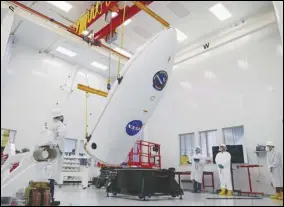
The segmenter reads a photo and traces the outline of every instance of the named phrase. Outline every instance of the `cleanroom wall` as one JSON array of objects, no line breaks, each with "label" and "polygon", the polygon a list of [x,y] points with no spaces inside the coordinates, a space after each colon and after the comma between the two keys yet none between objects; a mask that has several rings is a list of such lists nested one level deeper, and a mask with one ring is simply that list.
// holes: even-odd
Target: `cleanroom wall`
[{"label": "cleanroom wall", "polygon": [[[173,72],[173,77],[168,86],[164,97],[146,127],[145,136],[147,140],[161,144],[162,166],[166,168],[175,167],[179,170],[189,170],[192,166],[180,167],[180,149],[179,134],[190,133],[195,133],[195,144],[200,145],[199,132],[209,130],[216,130],[216,143],[220,145],[223,141],[223,128],[244,125],[244,138],[249,164],[264,164],[259,173],[256,169],[252,169],[253,190],[268,193],[273,193],[268,174],[265,157],[258,159],[254,152],[256,144],[265,144],[269,139],[276,144],[276,150],[283,154],[283,56],[279,33],[276,23],[270,26],[216,49],[194,58],[179,66]],[[242,170],[235,170],[235,177],[236,189],[248,190],[248,181],[246,169]],[[217,171],[216,167],[212,165],[207,165],[204,170]],[[217,184],[219,179],[215,178]]]},{"label": "cleanroom wall", "polygon": [[[84,140],[85,134],[86,114],[85,110],[86,102],[85,92],[77,89],[77,83],[88,85],[93,88],[105,91],[106,85],[106,80],[101,76],[91,71],[71,64],[44,53],[40,53],[35,49],[26,45],[15,42],[12,46],[11,54],[11,58],[5,67],[5,71],[1,71],[1,75],[3,74],[6,81],[1,90],[1,127],[17,130],[16,143],[16,148],[20,150],[25,147],[29,148],[38,143],[44,139],[45,133],[45,122],[51,123],[51,110],[59,105],[65,116],[65,121],[67,128],[67,137],[75,139]],[[94,125],[106,101],[107,98],[92,94],[89,94],[88,101],[88,112],[89,132]]]}]

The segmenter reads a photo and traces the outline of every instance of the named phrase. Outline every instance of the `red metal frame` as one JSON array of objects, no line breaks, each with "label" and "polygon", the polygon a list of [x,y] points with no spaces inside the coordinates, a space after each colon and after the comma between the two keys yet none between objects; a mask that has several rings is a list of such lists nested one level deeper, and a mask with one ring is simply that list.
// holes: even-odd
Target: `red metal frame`
[{"label": "red metal frame", "polygon": [[262,165],[248,165],[244,164],[246,165],[240,165],[236,167],[239,168],[247,168],[248,174],[249,190],[249,192],[246,192],[242,191],[241,194],[256,195],[264,195],[264,193],[262,192],[253,192],[252,190],[252,186],[250,172],[250,168],[262,167]]},{"label": "red metal frame", "polygon": [[[135,145],[137,147],[132,148],[132,149],[128,155],[128,161],[127,165],[130,167],[149,168],[161,168],[161,160],[160,149],[160,145],[155,143],[150,142],[141,140],[138,140]],[[157,146],[159,150],[156,152],[153,151],[153,147],[154,147]]]},{"label": "red metal frame", "polygon": [[[115,18],[113,18],[111,23],[107,25],[99,31],[93,35],[95,40],[99,40],[114,32],[116,28],[120,26],[123,22],[123,9],[122,9]],[[134,5],[130,7],[128,6],[126,6],[125,13],[125,22],[128,18],[129,19],[142,10],[135,5]],[[151,4],[154,1],[141,1],[142,4],[147,5]],[[113,24],[111,25],[112,31],[110,31],[110,24]]]},{"label": "red metal frame", "polygon": [[117,5],[118,1],[110,1],[110,4],[108,5],[106,4],[106,0],[105,2],[101,3],[102,4],[101,7],[101,12],[100,14],[96,14],[98,15],[88,23],[87,24],[87,28],[89,27],[103,15],[108,12],[112,8]]},{"label": "red metal frame", "polygon": [[[9,2],[21,8],[38,16],[39,17],[44,19],[57,25],[66,30],[74,35],[76,35],[78,37],[83,38],[83,36],[81,33],[80,35],[76,33],[75,29],[65,25],[43,14],[38,12],[33,9],[32,9],[17,1],[11,1]],[[98,46],[108,51],[110,51],[120,56],[121,57],[123,57],[128,60],[130,58],[120,53],[105,45],[99,42],[98,41]],[[87,39],[89,39],[88,37]]]}]

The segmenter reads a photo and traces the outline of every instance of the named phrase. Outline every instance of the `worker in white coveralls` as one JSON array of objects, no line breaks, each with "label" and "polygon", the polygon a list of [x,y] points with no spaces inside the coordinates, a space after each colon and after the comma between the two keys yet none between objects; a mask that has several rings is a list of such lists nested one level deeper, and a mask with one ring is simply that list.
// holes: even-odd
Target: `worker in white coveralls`
[{"label": "worker in white coveralls", "polygon": [[194,191],[192,192],[199,193],[201,192],[201,188],[203,175],[204,166],[205,162],[205,158],[202,154],[201,148],[198,146],[196,146],[195,151],[195,153],[193,157],[192,158],[192,164],[191,177],[192,182],[193,180]]},{"label": "worker in white coveralls", "polygon": [[227,196],[232,196],[232,190],[231,171],[231,154],[225,150],[227,150],[227,148],[225,144],[221,144],[219,147],[219,152],[216,156],[215,160],[218,167],[219,176],[221,188],[221,193],[220,191],[219,195],[226,195],[226,190],[228,191],[227,194]]},{"label": "worker in white coveralls", "polygon": [[273,187],[276,188],[276,194],[270,197],[272,199],[276,199],[283,200],[283,173],[282,158],[281,153],[275,151],[274,146],[274,144],[270,141],[268,141],[266,145],[267,155],[267,163],[269,171],[271,176]]},{"label": "worker in white coveralls", "polygon": [[63,125],[64,120],[64,116],[60,109],[56,108],[57,109],[52,110],[52,125],[50,129],[51,130],[53,134],[53,138],[54,138],[52,142],[59,148],[59,156],[55,162],[53,166],[52,173],[50,180],[50,185],[51,199],[53,203],[54,201],[54,186],[55,180],[58,184],[62,184],[63,183],[59,183],[61,179],[61,175],[62,167],[64,160],[64,141],[66,132],[65,127],[64,123]]}]

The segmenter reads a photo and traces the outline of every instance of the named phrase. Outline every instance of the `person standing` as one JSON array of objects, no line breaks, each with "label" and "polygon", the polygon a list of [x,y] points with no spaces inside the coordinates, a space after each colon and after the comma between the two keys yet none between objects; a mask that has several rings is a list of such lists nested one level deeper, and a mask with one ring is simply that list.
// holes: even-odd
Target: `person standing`
[{"label": "person standing", "polygon": [[203,174],[204,166],[205,162],[205,158],[202,154],[201,148],[198,146],[196,146],[195,151],[195,153],[193,157],[192,162],[191,178],[193,182],[194,190],[193,192],[198,193],[202,192],[201,191],[201,189]]},{"label": "person standing", "polygon": [[220,191],[219,195],[226,195],[226,190],[228,191],[227,194],[227,196],[232,196],[232,189],[231,170],[231,154],[225,150],[227,150],[227,148],[225,144],[221,144],[219,147],[219,152],[216,156],[215,160],[218,167],[218,170],[221,187],[221,193]]},{"label": "person standing", "polygon": [[50,187],[51,199],[53,203],[54,201],[54,188],[55,180],[58,184],[62,184],[61,178],[62,166],[64,162],[64,143],[66,131],[65,126],[63,123],[64,121],[64,116],[60,109],[58,108],[52,110],[52,125],[50,130],[52,131],[53,135],[53,143],[57,146],[59,151],[59,155],[53,166],[52,174],[50,179]]},{"label": "person standing", "polygon": [[268,141],[266,145],[267,157],[267,163],[270,174],[272,181],[273,187],[276,188],[276,194],[272,196],[269,197],[272,199],[276,199],[283,200],[283,173],[282,158],[281,153],[277,152],[276,152],[274,144],[270,141]]}]

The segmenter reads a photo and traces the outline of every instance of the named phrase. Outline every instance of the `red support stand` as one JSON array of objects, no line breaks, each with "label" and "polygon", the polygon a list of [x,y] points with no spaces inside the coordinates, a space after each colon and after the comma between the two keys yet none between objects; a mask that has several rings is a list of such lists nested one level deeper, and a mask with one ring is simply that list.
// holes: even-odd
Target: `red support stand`
[{"label": "red support stand", "polygon": [[249,188],[249,192],[242,191],[241,194],[254,195],[262,195],[263,197],[264,193],[262,192],[253,192],[252,190],[252,186],[250,172],[250,168],[263,167],[260,165],[238,165],[237,168],[247,168],[248,176]]}]

